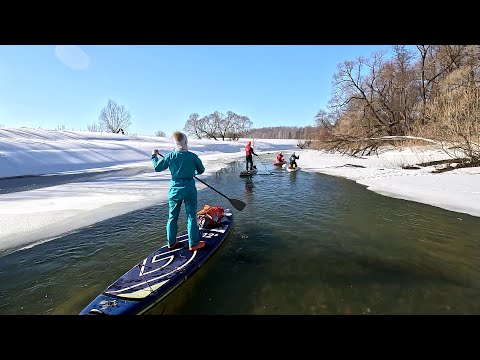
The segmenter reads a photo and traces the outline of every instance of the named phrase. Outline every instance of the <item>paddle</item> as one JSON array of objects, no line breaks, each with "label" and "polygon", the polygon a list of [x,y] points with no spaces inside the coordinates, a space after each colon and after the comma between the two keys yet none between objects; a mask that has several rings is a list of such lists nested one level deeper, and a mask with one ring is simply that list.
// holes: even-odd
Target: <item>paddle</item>
[{"label": "paddle", "polygon": [[[226,198],[237,210],[241,211],[245,208],[246,204],[246,203],[237,199],[233,199],[228,197],[217,190],[202,180],[194,176],[194,178],[202,183],[216,192],[220,195]],[[158,153],[162,158],[164,157],[162,154]]]}]

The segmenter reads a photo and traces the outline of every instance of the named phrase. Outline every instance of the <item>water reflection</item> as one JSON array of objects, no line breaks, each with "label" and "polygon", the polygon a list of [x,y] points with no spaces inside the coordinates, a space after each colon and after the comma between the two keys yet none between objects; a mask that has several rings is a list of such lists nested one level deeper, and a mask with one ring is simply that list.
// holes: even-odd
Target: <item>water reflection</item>
[{"label": "water reflection", "polygon": [[253,201],[253,190],[255,185],[254,184],[254,180],[246,178],[248,179],[244,179],[245,185],[245,194],[244,192],[245,201],[248,205],[249,204]]}]

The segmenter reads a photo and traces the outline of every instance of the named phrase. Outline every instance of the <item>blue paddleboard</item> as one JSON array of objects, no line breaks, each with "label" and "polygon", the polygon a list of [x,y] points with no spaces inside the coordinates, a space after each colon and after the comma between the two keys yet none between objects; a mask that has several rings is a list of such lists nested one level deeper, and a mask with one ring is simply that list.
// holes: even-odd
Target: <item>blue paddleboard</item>
[{"label": "blue paddleboard", "polygon": [[203,265],[214,253],[228,236],[233,224],[233,215],[229,209],[225,209],[225,214],[216,227],[211,229],[200,228],[202,239],[207,244],[202,248],[191,252],[188,247],[188,236],[186,231],[177,236],[179,243],[172,251],[165,245],[153,252],[123,275],[108,287],[79,313],[82,315],[139,315],[145,313],[164,299]]}]

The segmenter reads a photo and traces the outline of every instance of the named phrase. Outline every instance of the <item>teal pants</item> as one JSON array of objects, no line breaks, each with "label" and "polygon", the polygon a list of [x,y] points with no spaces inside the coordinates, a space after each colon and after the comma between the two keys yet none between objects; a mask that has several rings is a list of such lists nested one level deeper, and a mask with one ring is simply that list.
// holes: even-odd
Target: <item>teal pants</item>
[{"label": "teal pants", "polygon": [[187,220],[187,229],[189,241],[189,246],[192,247],[198,245],[200,238],[199,228],[196,220],[197,206],[197,190],[195,185],[179,186],[171,187],[169,191],[169,216],[166,227],[168,245],[171,246],[175,244],[178,230],[178,220],[182,204],[184,201]]}]

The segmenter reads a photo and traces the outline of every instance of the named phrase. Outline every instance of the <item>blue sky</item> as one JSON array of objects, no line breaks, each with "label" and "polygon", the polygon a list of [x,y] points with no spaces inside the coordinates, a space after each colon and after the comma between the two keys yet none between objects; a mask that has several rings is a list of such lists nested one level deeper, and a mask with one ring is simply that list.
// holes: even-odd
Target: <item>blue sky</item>
[{"label": "blue sky", "polygon": [[313,126],[316,113],[325,108],[330,96],[331,82],[338,63],[383,49],[390,50],[390,45],[252,45],[146,45],[42,46],[2,46],[0,48],[0,126],[52,129],[63,126],[68,130],[87,130],[87,125],[97,123],[100,112],[110,98],[125,107],[132,114],[132,124],[127,131],[132,134],[151,135],[160,130],[169,135],[176,130],[182,130],[190,114],[196,112],[202,116],[218,111],[226,114],[228,110],[250,117],[255,128],[270,126]]}]

